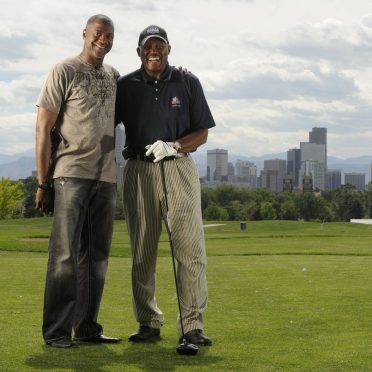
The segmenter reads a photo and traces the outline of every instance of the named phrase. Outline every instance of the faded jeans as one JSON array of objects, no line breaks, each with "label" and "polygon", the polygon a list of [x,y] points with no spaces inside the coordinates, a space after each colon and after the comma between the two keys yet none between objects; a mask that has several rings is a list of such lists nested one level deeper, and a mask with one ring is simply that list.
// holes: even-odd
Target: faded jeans
[{"label": "faded jeans", "polygon": [[45,341],[49,341],[65,337],[71,338],[73,328],[75,337],[88,337],[98,335],[103,331],[101,325],[97,323],[99,307],[103,291],[108,262],[109,251],[111,245],[116,198],[116,185],[111,183],[99,181],[74,178],[58,178],[54,180],[55,194],[55,203],[54,216],[49,246],[49,252],[44,299],[43,334]]}]

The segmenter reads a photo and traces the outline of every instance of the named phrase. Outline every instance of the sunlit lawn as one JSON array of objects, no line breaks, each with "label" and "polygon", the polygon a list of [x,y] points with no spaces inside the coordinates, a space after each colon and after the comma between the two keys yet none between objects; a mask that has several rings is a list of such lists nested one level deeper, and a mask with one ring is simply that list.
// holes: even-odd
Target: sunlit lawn
[{"label": "sunlit lawn", "polygon": [[127,340],[128,335],[136,329],[137,325],[133,317],[131,301],[129,245],[123,222],[116,222],[113,246],[100,317],[107,334],[121,337],[125,340],[119,345],[101,346],[86,346],[71,350],[55,350],[44,346],[40,332],[47,243],[51,219],[0,221],[0,276],[1,280],[0,325],[0,371],[224,371],[372,371],[372,249],[371,226],[340,223],[329,224],[276,221],[248,222],[246,230],[240,231],[239,222],[205,228],[208,256],[209,304],[205,317],[207,334],[215,341],[211,348],[201,348],[195,357],[179,356],[174,349],[178,343],[176,328],[177,306],[167,236],[162,236],[158,264],[158,302],[166,317],[166,322],[162,330],[162,340],[156,343],[132,345]]}]

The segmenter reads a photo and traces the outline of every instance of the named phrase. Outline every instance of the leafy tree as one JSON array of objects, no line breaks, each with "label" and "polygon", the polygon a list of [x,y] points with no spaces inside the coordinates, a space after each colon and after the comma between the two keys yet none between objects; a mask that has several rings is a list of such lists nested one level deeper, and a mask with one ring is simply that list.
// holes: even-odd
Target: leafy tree
[{"label": "leafy tree", "polygon": [[300,218],[302,218],[307,221],[314,219],[319,219],[319,215],[322,211],[323,204],[321,198],[321,197],[316,196],[311,192],[307,192],[302,194],[297,195],[296,200],[296,205],[299,211]]},{"label": "leafy tree", "polygon": [[225,221],[229,220],[229,216],[228,213],[224,207],[219,206],[215,203],[211,203],[203,212],[203,218],[206,220],[211,221]]},{"label": "leafy tree", "polygon": [[275,198],[274,199],[274,195],[271,190],[261,188],[263,189],[255,189],[253,194],[254,198],[253,198],[257,203],[261,203],[265,201],[274,202]]},{"label": "leafy tree", "polygon": [[262,203],[260,207],[260,213],[262,217],[262,219],[267,220],[275,220],[277,216],[276,215],[276,211],[271,202],[266,201]]},{"label": "leafy tree", "polygon": [[232,185],[230,184],[224,184],[217,186],[214,190],[214,199],[216,203],[222,205],[226,205],[230,202],[238,199],[237,195],[238,193],[238,189]]},{"label": "leafy tree", "polygon": [[301,218],[308,220],[316,219],[324,221],[343,220],[348,220],[351,218],[362,218],[365,214],[365,210],[372,218],[372,182],[366,191],[357,191],[353,186],[349,185],[343,186],[336,190],[326,190],[316,193],[297,193],[283,192],[273,193],[267,189],[255,189],[239,187],[229,184],[224,184],[220,185],[215,188],[202,188],[201,192],[202,198],[201,202],[202,204],[203,215],[208,216],[212,219],[221,218],[226,219],[226,212],[229,220],[256,220],[278,218],[285,220],[294,220]]},{"label": "leafy tree", "polygon": [[336,198],[335,203],[335,213],[338,220],[344,221],[348,221],[351,219],[356,218],[356,219],[364,217],[365,210],[364,207],[364,201],[363,192],[358,191],[354,186],[348,184],[340,187],[336,192],[335,196]]},{"label": "leafy tree", "polygon": [[214,190],[211,188],[203,187],[201,190],[201,206],[202,210],[203,210],[208,207],[209,204],[214,201]]},{"label": "leafy tree", "polygon": [[366,197],[365,202],[367,213],[370,218],[372,218],[372,182],[369,182],[366,189],[365,194]]},{"label": "leafy tree", "polygon": [[294,201],[289,199],[280,204],[279,213],[279,218],[282,220],[297,220],[299,217],[299,212]]},{"label": "leafy tree", "polygon": [[23,188],[24,186],[22,182],[12,182],[10,179],[2,177],[0,183],[0,219],[4,219],[9,218],[16,217],[20,215],[22,203],[22,199],[24,194]]},{"label": "leafy tree", "polygon": [[231,201],[226,208],[229,218],[230,221],[236,221],[242,219],[242,215],[243,205],[240,201]]},{"label": "leafy tree", "polygon": [[39,210],[35,208],[35,197],[38,185],[38,181],[37,178],[33,177],[29,177],[21,181],[24,183],[24,193],[23,206],[22,211],[23,217],[27,218],[34,217],[38,217],[43,216],[43,213]]}]

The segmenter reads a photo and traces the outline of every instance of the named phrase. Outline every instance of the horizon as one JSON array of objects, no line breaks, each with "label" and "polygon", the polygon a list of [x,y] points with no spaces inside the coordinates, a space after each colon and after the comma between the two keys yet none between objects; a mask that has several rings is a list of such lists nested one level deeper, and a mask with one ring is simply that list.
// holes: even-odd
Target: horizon
[{"label": "horizon", "polygon": [[[229,149],[223,148],[200,148],[192,154],[202,155],[203,154],[207,155],[207,151],[216,149],[227,150],[229,155],[236,157],[241,156],[247,158],[261,158],[266,157],[273,156],[272,160],[277,156],[286,155],[288,150],[280,152],[274,153],[266,153],[259,155],[252,155],[240,153],[232,153]],[[15,157],[19,158],[26,154],[30,154],[35,152],[35,148],[30,148],[24,151],[12,154],[0,153],[0,157]],[[345,161],[362,158],[371,158],[372,162],[372,154],[370,155],[365,155],[355,156],[344,158],[336,156],[330,155],[327,156],[327,159],[335,159]]]}]

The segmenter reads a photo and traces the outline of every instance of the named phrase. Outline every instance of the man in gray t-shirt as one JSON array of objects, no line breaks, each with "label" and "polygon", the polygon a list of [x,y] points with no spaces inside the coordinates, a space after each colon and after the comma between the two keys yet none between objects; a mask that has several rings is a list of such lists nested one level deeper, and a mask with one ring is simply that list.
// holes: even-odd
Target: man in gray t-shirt
[{"label": "man in gray t-shirt", "polygon": [[[52,186],[55,193],[53,225],[49,245],[49,253],[44,300],[43,335],[45,342],[49,346],[66,348],[78,345],[75,341],[101,343],[117,343],[121,339],[104,336],[102,327],[97,321],[107,267],[113,228],[113,222],[116,200],[116,179],[114,125],[116,82],[119,75],[115,69],[103,63],[105,55],[111,50],[114,36],[114,25],[109,17],[102,15],[95,15],[90,18],[83,32],[84,46],[80,55],[65,60],[52,67],[37,102],[38,109],[36,128],[36,157],[39,184],[36,196],[36,207],[44,210],[46,197]],[[58,146],[52,151],[51,131],[60,139]],[[49,177],[54,180],[51,184]]]}]

